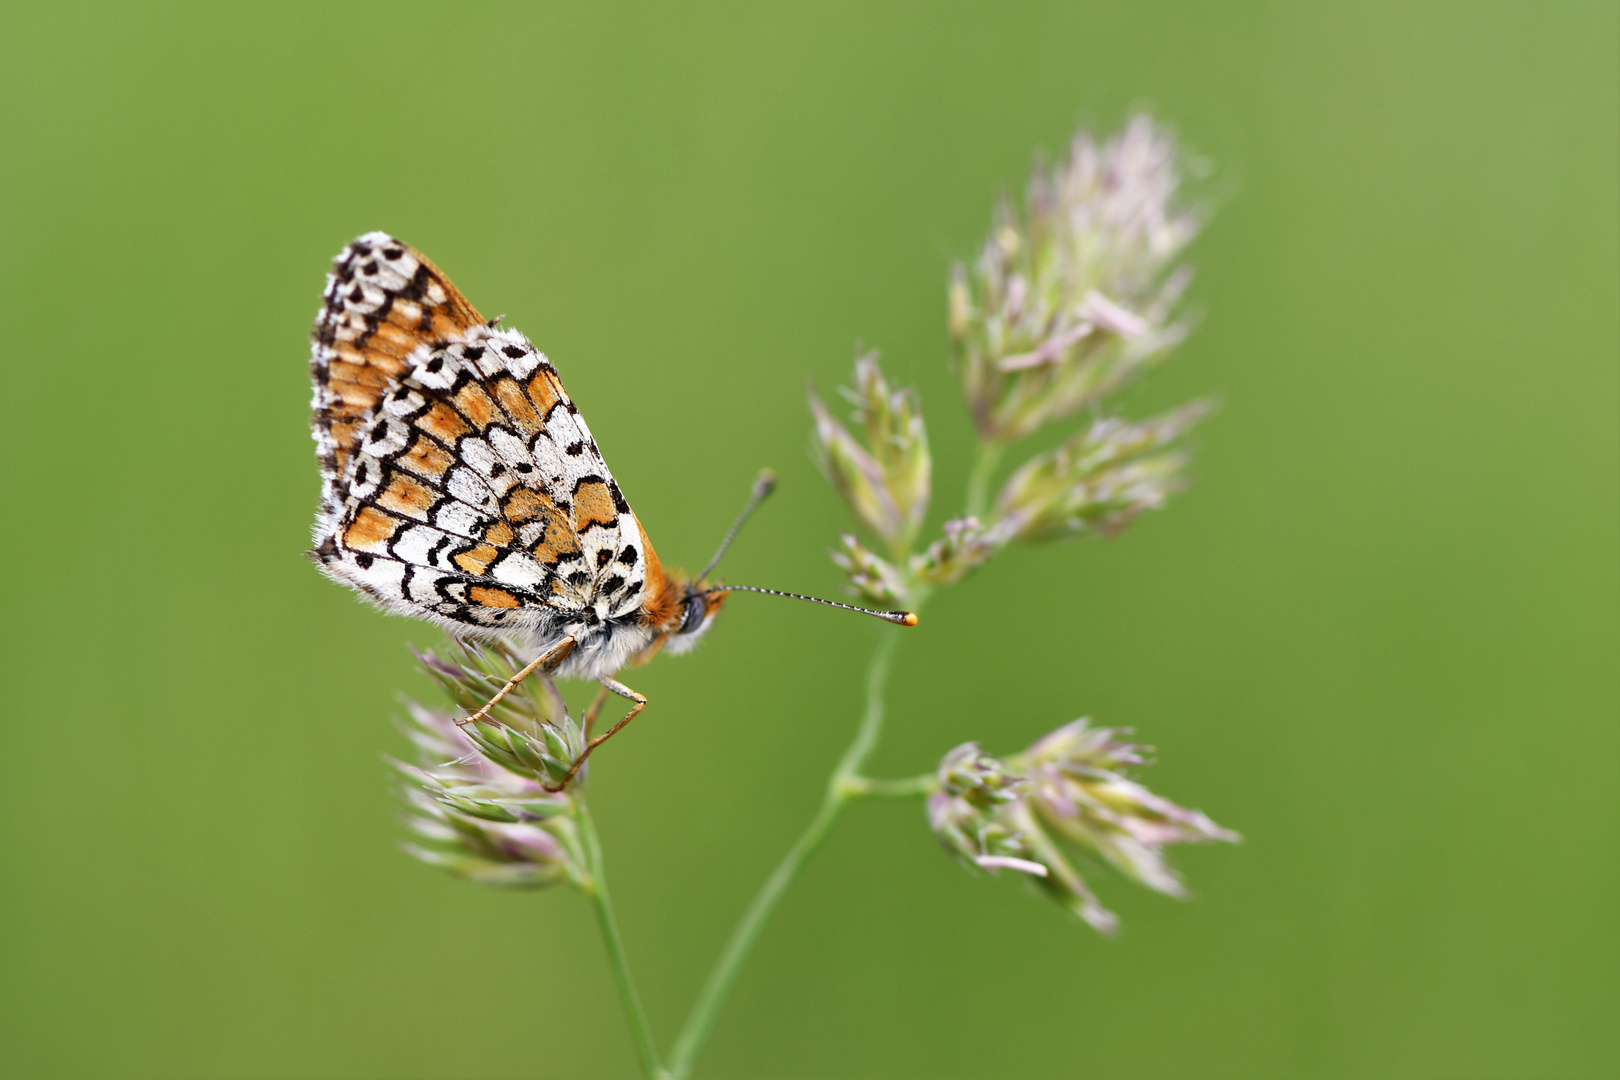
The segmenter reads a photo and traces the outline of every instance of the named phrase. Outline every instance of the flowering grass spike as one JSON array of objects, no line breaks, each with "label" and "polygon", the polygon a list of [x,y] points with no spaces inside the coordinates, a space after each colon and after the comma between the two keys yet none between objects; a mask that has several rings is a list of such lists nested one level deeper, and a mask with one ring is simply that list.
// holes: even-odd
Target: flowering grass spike
[{"label": "flowering grass spike", "polygon": [[939,765],[937,790],[928,799],[929,823],[947,849],[970,864],[988,870],[1011,869],[1030,875],[1039,887],[1105,935],[1118,930],[1118,918],[1100,904],[1075,866],[1071,854],[1102,862],[1137,884],[1182,899],[1188,893],[1163,856],[1164,846],[1177,843],[1238,842],[1239,835],[1214,824],[1208,817],[1156,795],[1126,775],[1125,768],[1146,764],[1146,748],[1117,739],[1123,730],[1093,727],[1079,719],[1041,738],[1023,754],[1003,762],[985,755],[975,743],[965,744],[948,753]]},{"label": "flowering grass spike", "polygon": [[[535,887],[582,880],[582,860],[569,796],[546,791],[546,782],[582,740],[554,686],[535,679],[524,693],[504,700],[497,716],[468,728],[458,725],[454,713],[410,702],[407,732],[417,751],[418,765],[394,762],[402,777],[402,796],[409,810],[405,823],[418,839],[404,846],[409,855],[458,875],[487,884]],[[502,647],[456,643],[444,654],[418,653],[419,664],[442,686],[458,709],[508,679],[521,663]]]},{"label": "flowering grass spike", "polygon": [[991,234],[972,267],[957,266],[951,283],[949,330],[962,386],[981,439],[1008,444],[1096,403],[1162,357],[1185,336],[1187,326],[1173,315],[1192,274],[1174,262],[1201,227],[1200,214],[1178,201],[1185,167],[1173,141],[1147,118],[1137,117],[1117,136],[1099,145],[1088,132],[1077,133],[1063,162],[1034,172],[1021,214],[1005,199],[997,208]]}]

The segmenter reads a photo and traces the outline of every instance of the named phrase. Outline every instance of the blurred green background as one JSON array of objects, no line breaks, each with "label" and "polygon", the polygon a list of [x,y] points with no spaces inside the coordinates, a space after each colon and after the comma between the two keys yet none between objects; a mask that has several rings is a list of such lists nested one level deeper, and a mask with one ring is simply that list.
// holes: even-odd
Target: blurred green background
[{"label": "blurred green background", "polygon": [[[825,553],[846,519],[809,460],[803,381],[836,385],[860,342],[922,391],[937,455],[936,521],[960,505],[969,433],[945,365],[944,286],[949,261],[977,250],[997,190],[1021,187],[1034,153],[1147,106],[1215,164],[1219,214],[1193,252],[1202,328],[1125,406],[1132,415],[1208,392],[1225,406],[1202,430],[1195,490],[1113,542],[1015,552],[935,603],[901,650],[879,774],[916,773],[966,738],[1007,753],[1075,715],[1131,726],[1161,750],[1149,783],[1246,834],[1245,846],[1178,853],[1198,896],[1186,905],[1099,878],[1126,930],[1108,942],[1008,880],[973,879],[940,853],[913,802],[854,806],[766,934],[698,1072],[704,1077],[1613,1077],[1620,848],[1617,642],[1620,20],[1615,4],[1117,4],[702,6],[293,5],[109,8],[11,3],[0,12],[0,267],[7,304],[0,761],[0,1071],[19,1077],[625,1077],[635,1065],[588,910],[573,893],[503,894],[444,878],[402,856],[386,767],[400,691],[425,692],[404,647],[436,632],[368,610],[301,560],[318,486],[307,428],[307,335],[329,258],[356,233],[387,228],[429,252],[487,315],[505,313],[557,361],[666,561],[700,563],[764,464],[783,486],[729,559],[731,579],[833,594],[840,582]],[[806,818],[855,721],[864,659],[883,627],[797,605],[738,598],[701,652],[636,674],[653,708],[601,758],[592,780],[629,948],[654,1022],[666,1045],[735,915]]]}]

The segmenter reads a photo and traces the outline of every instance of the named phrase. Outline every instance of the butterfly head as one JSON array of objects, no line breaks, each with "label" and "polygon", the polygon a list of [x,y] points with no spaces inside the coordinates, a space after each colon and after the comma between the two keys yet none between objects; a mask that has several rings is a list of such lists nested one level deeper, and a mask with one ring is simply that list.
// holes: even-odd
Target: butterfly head
[{"label": "butterfly head", "polygon": [[714,591],[709,582],[701,575],[694,578],[663,567],[643,530],[641,536],[646,563],[648,590],[639,617],[640,624],[652,633],[637,662],[644,662],[664,649],[677,655],[690,651],[706,631],[726,599],[726,593]]},{"label": "butterfly head", "polygon": [[[691,650],[706,632],[728,595],[724,589],[716,587],[708,579],[709,573],[716,567],[742,526],[775,487],[775,474],[769,469],[762,471],[756,479],[749,500],[722,540],[715,554],[698,574],[689,579],[673,575],[663,576],[663,584],[645,610],[655,632],[653,652],[661,648],[677,655]],[[656,555],[649,558],[649,568],[656,566]],[[650,542],[645,547],[651,552]]]},{"label": "butterfly head", "polygon": [[692,649],[707,631],[727,597],[725,591],[711,591],[701,579],[684,584],[675,618],[667,625],[664,649],[677,656]]}]

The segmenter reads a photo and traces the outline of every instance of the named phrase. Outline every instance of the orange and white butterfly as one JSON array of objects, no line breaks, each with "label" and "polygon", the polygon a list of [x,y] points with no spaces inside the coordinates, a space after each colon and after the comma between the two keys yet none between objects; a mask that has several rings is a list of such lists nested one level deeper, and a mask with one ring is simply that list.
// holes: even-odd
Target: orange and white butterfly
[{"label": "orange and white butterfly", "polygon": [[[644,707],[647,699],[612,677],[628,664],[646,661],[659,651],[686,652],[703,636],[731,590],[797,596],[766,589],[711,586],[705,580],[745,518],[771,490],[768,472],[706,569],[690,579],[665,570],[553,365],[525,336],[484,319],[432,262],[390,235],[373,231],[348,244],[333,262],[313,332],[313,427],[323,484],[311,555],[326,575],[357,590],[386,611],[423,618],[466,638],[503,637],[532,659],[490,703],[461,723],[475,721],[533,670],[591,680],[635,703],[624,719],[589,744],[571,770]],[[795,597],[872,614],[901,625],[916,625],[910,613],[869,611],[811,597]]]}]

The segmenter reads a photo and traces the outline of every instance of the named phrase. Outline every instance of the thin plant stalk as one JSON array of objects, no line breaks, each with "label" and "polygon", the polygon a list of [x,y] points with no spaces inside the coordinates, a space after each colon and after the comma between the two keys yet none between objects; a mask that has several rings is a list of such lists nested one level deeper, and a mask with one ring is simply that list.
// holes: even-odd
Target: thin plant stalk
[{"label": "thin plant stalk", "polygon": [[575,806],[587,866],[588,880],[584,889],[593,906],[614,974],[621,1001],[641,1062],[643,1074],[650,1080],[662,1080],[669,1075],[661,1067],[651,1029],[634,986],[622,941],[613,913],[605,876],[605,866],[599,836],[584,799],[576,797]]},{"label": "thin plant stalk", "polygon": [[871,798],[911,798],[929,795],[938,789],[939,783],[936,774],[929,773],[902,779],[880,779],[861,776],[849,778],[846,787],[852,796]]},{"label": "thin plant stalk", "polygon": [[881,734],[886,686],[898,635],[884,633],[872,657],[867,678],[865,710],[855,736],[830,777],[822,803],[812,821],[772,873],[740,919],[704,985],[672,1049],[667,1074],[674,1080],[687,1080],[696,1057],[709,1036],[729,992],[768,919],[804,864],[823,842],[847,802],[873,792],[867,790],[873,783],[858,774]]},{"label": "thin plant stalk", "polygon": [[978,444],[967,490],[965,516],[983,518],[987,508],[990,482],[1000,461],[1004,447],[1002,443],[990,440],[980,440]]}]

